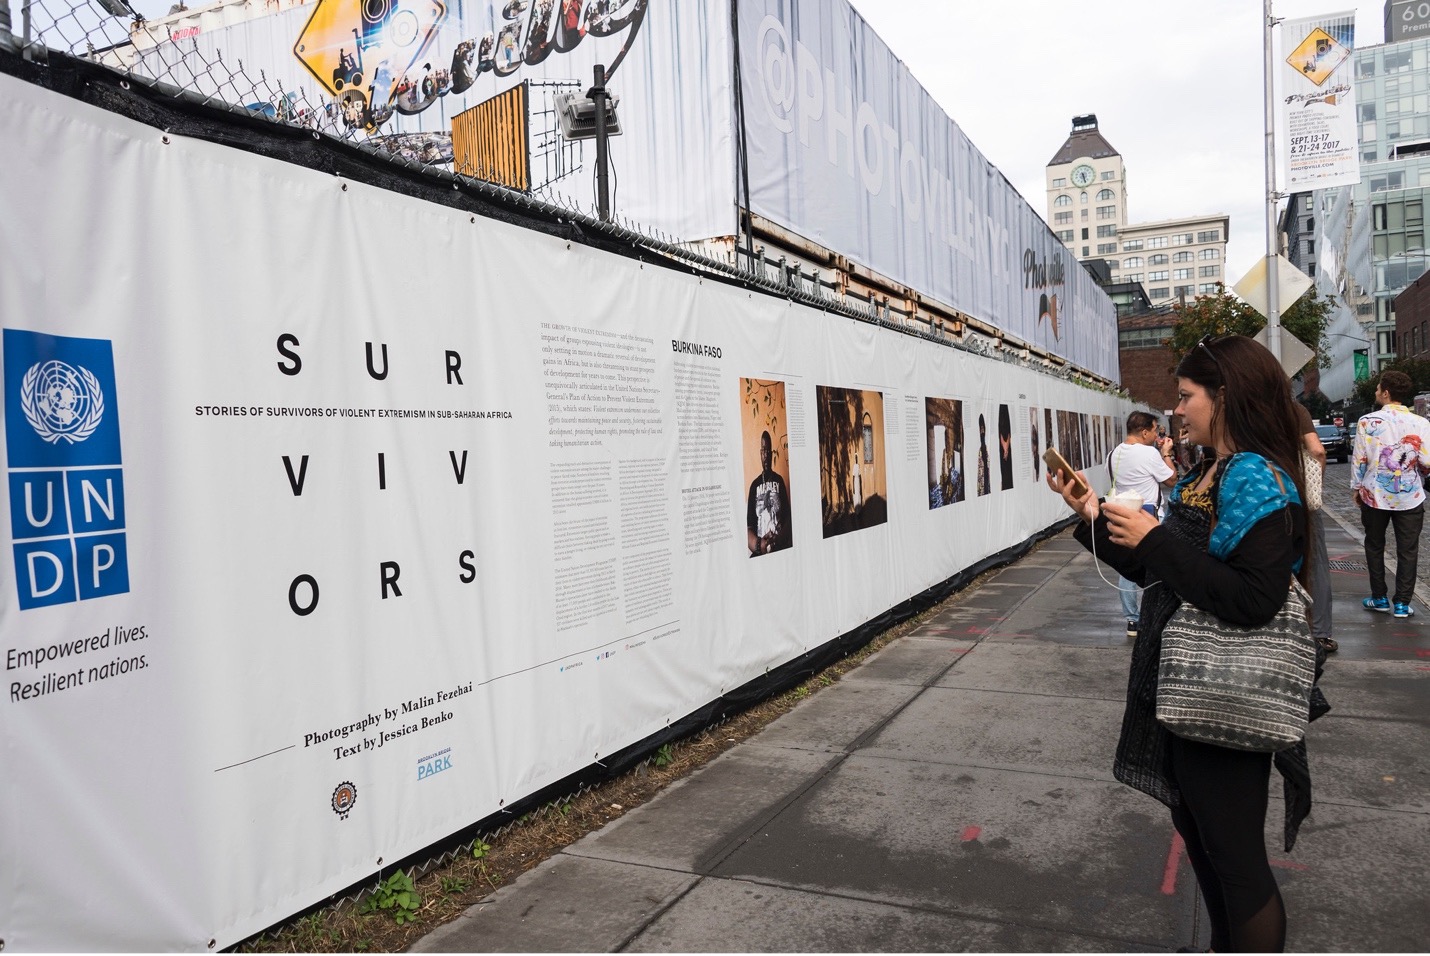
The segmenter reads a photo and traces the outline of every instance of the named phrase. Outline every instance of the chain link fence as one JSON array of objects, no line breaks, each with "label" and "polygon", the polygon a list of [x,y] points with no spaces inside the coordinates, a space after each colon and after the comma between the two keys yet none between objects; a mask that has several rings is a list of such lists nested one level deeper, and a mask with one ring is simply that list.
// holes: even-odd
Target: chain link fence
[{"label": "chain link fence", "polygon": [[[41,65],[57,54],[103,65],[125,80],[197,105],[230,110],[354,145],[371,154],[372,161],[396,164],[442,181],[457,179],[464,188],[577,225],[614,241],[677,259],[694,271],[723,277],[826,311],[869,322],[1104,391],[1112,391],[1110,384],[1069,364],[1037,355],[991,328],[950,311],[921,309],[913,298],[885,295],[852,282],[838,269],[821,270],[746,237],[689,241],[619,215],[603,218],[559,183],[591,172],[583,142],[564,139],[558,130],[554,97],[581,84],[530,80],[529,184],[513,189],[500,169],[490,168],[481,158],[457,160],[451,133],[394,131],[401,114],[417,112],[463,82],[462,63],[491,53],[484,44],[474,51],[459,43],[451,68],[425,69],[418,81],[401,77],[384,97],[346,91],[334,96],[269,74],[268,70],[201,42],[200,14],[221,24],[233,15],[308,18],[315,7],[311,0],[225,0],[190,10],[178,2],[164,15],[148,21],[125,0],[0,0],[0,44]],[[360,79],[359,40],[355,35],[355,50],[338,65],[348,79]],[[370,90],[390,77],[369,81]]]}]

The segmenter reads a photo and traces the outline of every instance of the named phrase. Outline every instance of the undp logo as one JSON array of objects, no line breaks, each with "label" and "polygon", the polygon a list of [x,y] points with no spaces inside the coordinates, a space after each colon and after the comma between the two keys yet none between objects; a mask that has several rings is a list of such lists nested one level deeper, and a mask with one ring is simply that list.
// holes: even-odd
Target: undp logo
[{"label": "undp logo", "polygon": [[104,410],[103,391],[95,375],[83,367],[76,369],[58,360],[35,365],[26,373],[21,389],[21,407],[28,421],[42,439],[51,443],[83,441],[93,433],[103,418]]},{"label": "undp logo", "polygon": [[111,342],[102,340],[71,338],[7,329],[3,331],[6,457],[10,520],[19,602],[22,610],[123,593],[129,591],[122,466]]}]

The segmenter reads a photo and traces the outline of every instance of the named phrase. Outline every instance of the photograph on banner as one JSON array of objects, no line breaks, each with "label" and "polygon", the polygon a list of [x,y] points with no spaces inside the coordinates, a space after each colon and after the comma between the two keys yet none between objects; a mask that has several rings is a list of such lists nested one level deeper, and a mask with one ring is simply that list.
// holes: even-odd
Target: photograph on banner
[{"label": "photograph on banner", "polygon": [[820,455],[823,537],[827,538],[885,523],[888,517],[883,396],[879,391],[820,386],[816,390]]},{"label": "photograph on banner", "polygon": [[963,501],[965,497],[965,476],[966,472],[962,400],[928,397],[925,400],[929,503],[930,510]]},{"label": "photograph on banner", "polygon": [[977,440],[976,479],[975,484],[977,496],[985,496],[991,493],[991,475],[989,449],[988,422],[988,414],[980,412],[977,417]]},{"label": "photograph on banner", "polygon": [[[1055,430],[1054,411],[1052,408],[1044,408],[1043,433],[1044,448],[1057,447],[1057,438]],[[1036,458],[1040,461],[1042,460],[1041,453]]]},{"label": "photograph on banner", "polygon": [[745,520],[749,554],[752,558],[792,547],[792,512],[790,495],[789,446],[784,382],[741,378],[739,384],[742,401],[742,443],[745,485],[748,490],[745,502]]},{"label": "photograph on banner", "polygon": [[1030,462],[1034,481],[1041,480],[1041,462],[1042,448],[1040,447],[1039,410],[1038,406],[1030,406],[1028,412],[1030,447]]},{"label": "photograph on banner", "polygon": [[1081,470],[1086,467],[1083,451],[1083,444],[1078,414],[1070,411],[1057,410],[1059,443],[1058,449],[1067,462],[1075,469]]},{"label": "photograph on banner", "polygon": [[1012,421],[1009,405],[999,404],[998,420],[999,490],[1011,490],[1014,486]]},{"label": "photograph on banner", "polygon": [[1360,182],[1353,56],[1355,11],[1284,21],[1280,29],[1282,60],[1277,121],[1280,149],[1285,165],[1286,191],[1326,188]]}]

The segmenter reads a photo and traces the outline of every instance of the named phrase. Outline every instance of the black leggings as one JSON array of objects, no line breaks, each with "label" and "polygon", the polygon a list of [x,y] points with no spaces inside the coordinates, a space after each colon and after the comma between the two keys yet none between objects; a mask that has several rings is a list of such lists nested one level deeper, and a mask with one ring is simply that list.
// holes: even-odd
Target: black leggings
[{"label": "black leggings", "polygon": [[1282,952],[1285,942],[1286,920],[1283,903],[1268,861],[1264,837],[1271,755],[1239,751],[1172,737],[1171,766],[1183,803],[1171,812],[1174,825],[1182,837],[1210,916],[1212,932],[1210,946],[1216,952]]}]

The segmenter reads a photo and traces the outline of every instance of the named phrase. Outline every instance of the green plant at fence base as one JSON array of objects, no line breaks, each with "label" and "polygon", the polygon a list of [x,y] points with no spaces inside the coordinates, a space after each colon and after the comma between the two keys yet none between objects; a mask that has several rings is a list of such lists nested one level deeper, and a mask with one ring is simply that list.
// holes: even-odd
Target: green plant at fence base
[{"label": "green plant at fence base", "polygon": [[653,761],[656,767],[664,767],[669,765],[673,760],[673,751],[670,743],[666,743],[659,748],[654,756]]},{"label": "green plant at fence base", "polygon": [[440,887],[443,894],[452,895],[463,893],[470,887],[471,881],[462,877],[454,876],[443,876],[440,880]]},{"label": "green plant at fence base", "polygon": [[481,859],[486,856],[487,852],[491,849],[490,845],[478,838],[473,844],[472,855],[474,859]]},{"label": "green plant at fence base", "polygon": [[398,925],[415,921],[421,901],[420,895],[415,889],[412,878],[403,871],[399,870],[380,883],[362,905],[360,912],[364,915],[381,911],[389,911]]}]

